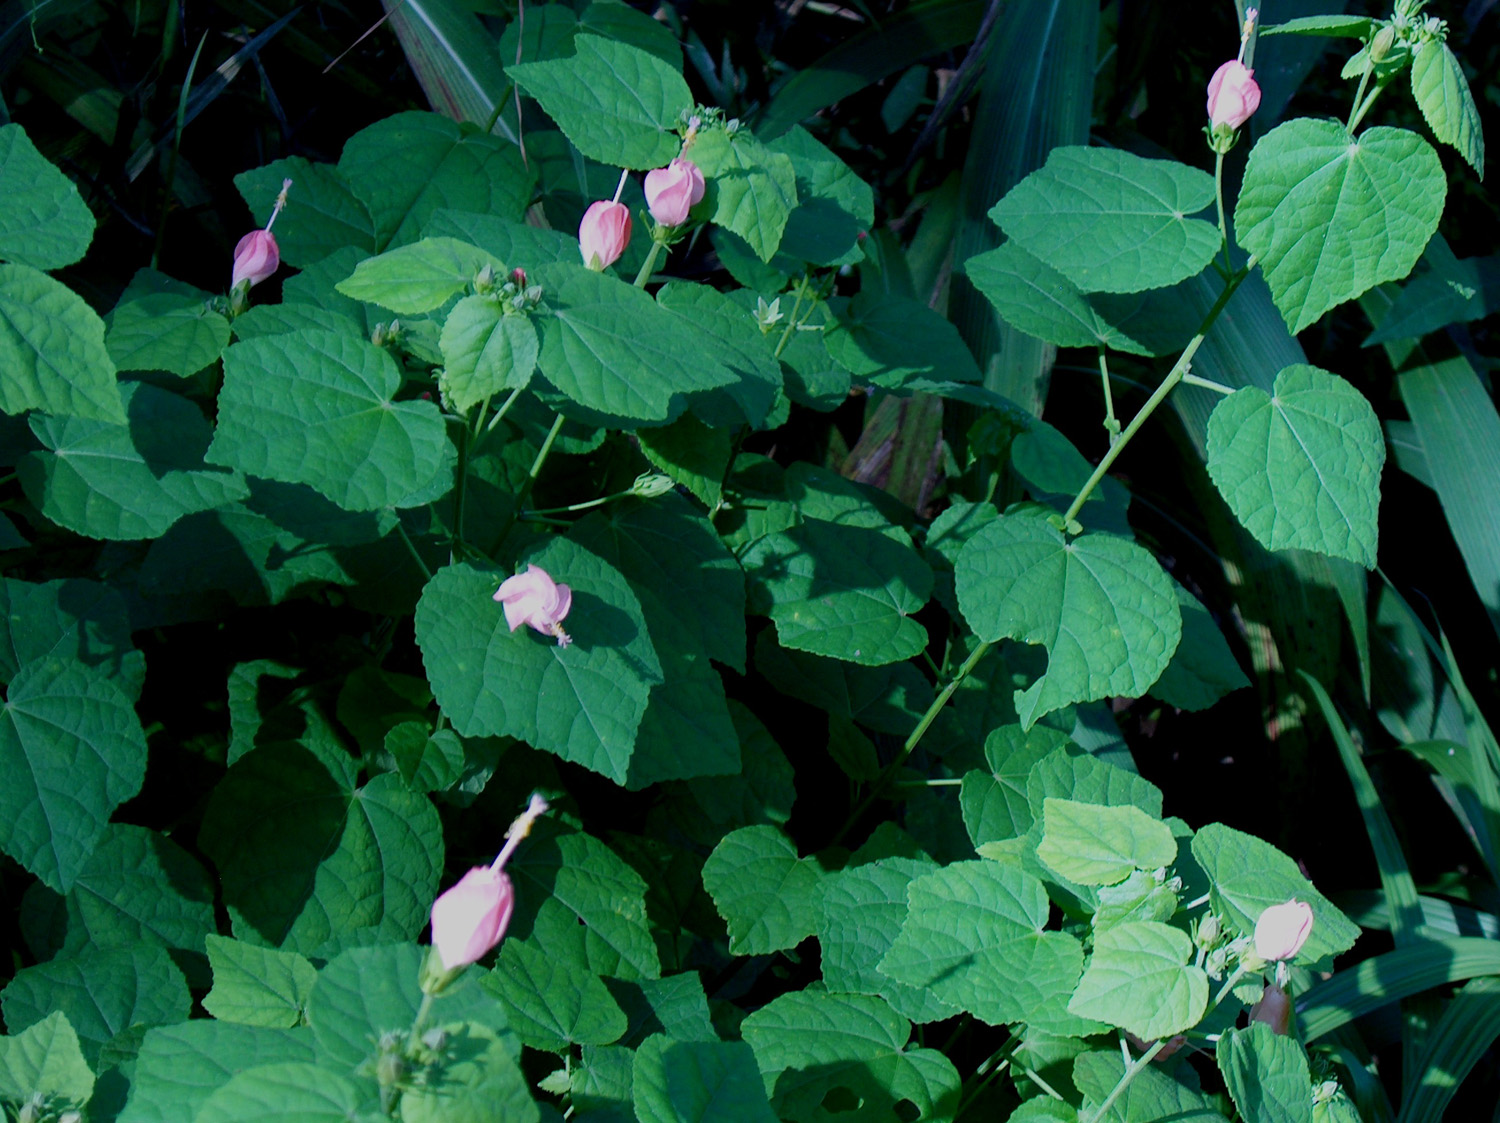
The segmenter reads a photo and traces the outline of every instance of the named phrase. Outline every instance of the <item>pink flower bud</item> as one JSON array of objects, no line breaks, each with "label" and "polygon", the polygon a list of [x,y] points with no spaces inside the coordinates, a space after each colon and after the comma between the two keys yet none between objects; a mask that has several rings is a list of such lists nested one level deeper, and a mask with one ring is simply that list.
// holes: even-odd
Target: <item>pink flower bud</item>
[{"label": "pink flower bud", "polygon": [[1310,905],[1293,898],[1284,904],[1268,907],[1260,915],[1255,925],[1254,942],[1256,954],[1265,961],[1286,961],[1296,956],[1306,942],[1313,924],[1313,914]]},{"label": "pink flower bud", "polygon": [[647,173],[644,180],[644,188],[649,210],[653,218],[663,226],[678,226],[686,221],[690,208],[701,200],[705,193],[705,180],[699,168],[690,160],[676,158],[668,166]]},{"label": "pink flower bud", "polygon": [[1261,999],[1250,1009],[1249,1018],[1251,1022],[1263,1022],[1269,1025],[1275,1033],[1285,1036],[1290,1035],[1293,1011],[1293,1007],[1290,997],[1282,987],[1274,985],[1265,986]]},{"label": "pink flower bud", "polygon": [[592,270],[602,270],[617,260],[624,251],[630,239],[632,221],[628,208],[621,203],[601,200],[592,204],[586,211],[580,223],[579,236],[582,256],[586,265]]},{"label": "pink flower bud", "polygon": [[544,635],[556,637],[560,647],[572,642],[560,625],[571,608],[571,590],[568,585],[555,583],[547,572],[534,564],[529,564],[525,573],[514,575],[502,583],[492,598],[502,604],[506,620],[512,633],[524,623]]},{"label": "pink flower bud", "polygon": [[267,228],[250,232],[240,239],[234,252],[231,288],[238,286],[244,280],[252,286],[270,277],[279,266],[279,250],[276,240]]},{"label": "pink flower bud", "polygon": [[1223,63],[1212,76],[1207,92],[1207,110],[1212,126],[1225,125],[1232,130],[1237,130],[1252,116],[1260,104],[1261,94],[1258,84],[1253,79],[1253,72],[1236,59]]},{"label": "pink flower bud", "polygon": [[509,878],[502,870],[491,867],[475,867],[436,899],[431,910],[432,943],[446,970],[452,971],[477,961],[500,942],[508,925],[514,905],[513,889]]}]

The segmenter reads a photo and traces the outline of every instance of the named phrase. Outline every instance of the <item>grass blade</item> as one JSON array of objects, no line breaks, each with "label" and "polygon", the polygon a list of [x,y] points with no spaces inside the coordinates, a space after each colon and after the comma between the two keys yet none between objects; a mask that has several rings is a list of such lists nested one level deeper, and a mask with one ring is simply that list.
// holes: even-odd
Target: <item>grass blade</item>
[{"label": "grass blade", "polygon": [[1442,1016],[1429,1032],[1426,1048],[1413,1070],[1421,1076],[1406,1088],[1398,1123],[1441,1123],[1450,1101],[1467,1075],[1500,1034],[1500,978],[1474,979],[1460,990],[1448,1004]]}]

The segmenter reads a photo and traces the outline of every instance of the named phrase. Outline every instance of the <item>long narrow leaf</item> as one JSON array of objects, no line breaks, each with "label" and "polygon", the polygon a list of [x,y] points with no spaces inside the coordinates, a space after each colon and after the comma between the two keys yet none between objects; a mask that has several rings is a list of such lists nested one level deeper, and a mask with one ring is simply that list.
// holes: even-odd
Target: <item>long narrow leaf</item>
[{"label": "long narrow leaf", "polygon": [[811,115],[935,53],[951,50],[971,42],[979,28],[988,0],[921,0],[879,25],[856,34],[788,81],[776,94],[754,126],[758,137],[772,139]]},{"label": "long narrow leaf", "polygon": [[[1422,912],[1422,923],[1430,935],[1453,936],[1475,936],[1500,941],[1500,916],[1430,896],[1420,896],[1419,901]],[[1390,929],[1390,915],[1383,893],[1373,890],[1335,894],[1334,901],[1361,928]]]},{"label": "long narrow leaf", "polygon": [[1432,988],[1481,976],[1500,975],[1500,942],[1477,938],[1432,939],[1368,959],[1312,987],[1298,1004],[1299,1021],[1305,1040],[1312,1041],[1336,1028],[1388,1004]]},{"label": "long narrow leaf", "polygon": [[1419,1077],[1406,1091],[1398,1123],[1441,1123],[1452,1097],[1474,1066],[1500,1034],[1500,978],[1483,978],[1471,981],[1456,994],[1428,1034],[1426,1048],[1414,1067]]},{"label": "long narrow leaf", "polygon": [[[980,99],[963,175],[962,209],[954,262],[960,263],[999,244],[1000,232],[988,216],[989,209],[1021,179],[1041,166],[1054,146],[1087,143],[1091,118],[1097,45],[1098,4],[1089,0],[1012,0],[1003,4],[990,38]],[[984,371],[984,385],[1040,416],[1056,348],[1009,326],[967,278],[955,272],[948,311]]]},{"label": "long narrow leaf", "polygon": [[1424,921],[1420,899],[1392,823],[1359,752],[1322,684],[1304,672],[1302,676],[1318,705],[1333,737],[1345,769],[1349,776],[1375,854],[1384,892],[1389,906],[1390,930],[1398,947],[1410,945],[1419,939]]},{"label": "long narrow leaf", "polygon": [[[496,39],[487,31],[472,12],[454,0],[383,0],[391,25],[433,109],[454,119],[485,125],[502,109],[511,85],[506,78]],[[516,133],[502,115],[496,122],[495,131],[514,142]]]}]

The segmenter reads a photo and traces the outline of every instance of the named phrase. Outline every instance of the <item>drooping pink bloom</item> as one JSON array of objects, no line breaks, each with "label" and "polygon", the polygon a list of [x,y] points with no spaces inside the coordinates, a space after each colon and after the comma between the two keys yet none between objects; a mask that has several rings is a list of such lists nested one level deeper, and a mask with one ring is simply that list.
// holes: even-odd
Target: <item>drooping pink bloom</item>
[{"label": "drooping pink bloom", "polygon": [[270,218],[264,228],[250,232],[241,238],[235,248],[232,272],[231,291],[246,280],[251,287],[269,278],[280,265],[279,247],[270,229],[286,204],[287,193],[292,183],[291,179],[285,179],[276,198]]},{"label": "drooping pink bloom", "polygon": [[1293,1010],[1291,998],[1281,986],[1269,985],[1264,988],[1262,998],[1250,1009],[1249,1018],[1251,1022],[1263,1022],[1269,1025],[1275,1033],[1285,1036],[1290,1035]]},{"label": "drooping pink bloom", "polygon": [[247,279],[251,287],[270,277],[279,266],[279,248],[274,237],[269,230],[261,229],[250,232],[241,238],[235,249],[232,276],[231,289]]},{"label": "drooping pink bloom", "polygon": [[1225,125],[1232,130],[1237,130],[1254,114],[1260,103],[1262,91],[1252,77],[1254,72],[1237,59],[1225,62],[1217,69],[1211,79],[1207,91],[1207,110],[1212,126]]},{"label": "drooping pink bloom", "polygon": [[521,840],[528,835],[537,818],[549,808],[542,796],[533,794],[526,809],[512,824],[506,834],[507,841],[491,866],[472,868],[455,884],[436,899],[431,910],[432,944],[446,972],[453,972],[477,961],[500,942],[508,926],[514,906],[513,886],[503,867]]},{"label": "drooping pink bloom", "polygon": [[628,207],[620,203],[602,200],[594,203],[586,210],[579,227],[579,237],[582,256],[587,267],[594,270],[602,270],[617,260],[624,251],[630,240],[632,222]]},{"label": "drooping pink bloom", "polygon": [[502,870],[490,867],[474,867],[436,899],[431,910],[432,946],[436,949],[445,969],[451,971],[475,962],[499,943],[508,925],[513,910],[514,896],[511,881]]},{"label": "drooping pink bloom", "polygon": [[1293,958],[1305,944],[1313,925],[1313,913],[1310,905],[1293,898],[1284,904],[1267,907],[1260,915],[1255,925],[1254,940],[1256,954],[1265,961],[1284,961]]},{"label": "drooping pink bloom", "polygon": [[572,594],[569,585],[556,583],[546,571],[533,564],[528,564],[526,572],[510,577],[503,582],[492,598],[502,604],[507,623],[512,633],[524,623],[544,635],[556,637],[560,647],[572,642],[560,625],[571,609]]},{"label": "drooping pink bloom", "polygon": [[686,221],[690,208],[704,197],[706,186],[702,171],[691,161],[680,157],[672,160],[668,166],[647,173],[644,180],[644,188],[649,210],[653,218],[663,226],[678,226]]}]

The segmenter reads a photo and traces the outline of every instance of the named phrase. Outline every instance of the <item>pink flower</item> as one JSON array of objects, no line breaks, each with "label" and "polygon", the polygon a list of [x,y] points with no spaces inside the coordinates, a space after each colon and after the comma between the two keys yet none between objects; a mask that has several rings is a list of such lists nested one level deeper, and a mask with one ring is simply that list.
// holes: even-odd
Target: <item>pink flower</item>
[{"label": "pink flower", "polygon": [[675,158],[667,167],[654,170],[646,174],[644,181],[645,194],[651,215],[661,225],[671,227],[686,222],[690,208],[701,200],[705,193],[705,180],[699,168],[690,160]]},{"label": "pink flower", "polygon": [[1290,997],[1282,987],[1274,985],[1265,986],[1261,999],[1250,1009],[1249,1018],[1251,1022],[1263,1022],[1269,1025],[1275,1033],[1285,1036],[1290,1035],[1293,1009]]},{"label": "pink flower", "polygon": [[500,942],[511,918],[514,902],[513,888],[510,880],[503,870],[491,867],[474,867],[435,900],[431,912],[432,942],[446,970],[452,971],[477,961]]},{"label": "pink flower", "polygon": [[568,585],[555,583],[547,572],[534,564],[529,564],[525,573],[514,575],[501,584],[493,599],[502,603],[506,620],[512,633],[524,623],[543,634],[556,637],[560,647],[572,642],[560,625],[571,608],[572,593]]},{"label": "pink flower", "polygon": [[1253,79],[1254,72],[1237,59],[1226,62],[1217,69],[1210,81],[1207,92],[1207,110],[1212,126],[1225,125],[1232,130],[1237,130],[1252,116],[1260,104],[1261,94],[1258,84]]},{"label": "pink flower", "polygon": [[585,212],[579,227],[580,247],[585,264],[592,270],[602,270],[617,260],[624,251],[630,239],[632,221],[628,208],[621,203],[601,200],[592,204]]},{"label": "pink flower", "polygon": [[1286,961],[1296,956],[1306,942],[1313,925],[1313,914],[1310,905],[1294,898],[1283,904],[1266,908],[1255,923],[1254,942],[1256,954],[1265,961]]},{"label": "pink flower", "polygon": [[232,275],[231,288],[237,286],[244,280],[252,286],[270,277],[279,266],[279,249],[275,238],[267,228],[250,232],[240,239],[235,249]]}]

